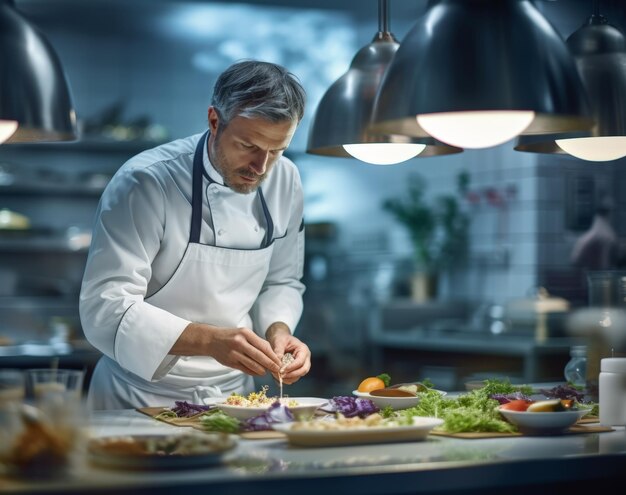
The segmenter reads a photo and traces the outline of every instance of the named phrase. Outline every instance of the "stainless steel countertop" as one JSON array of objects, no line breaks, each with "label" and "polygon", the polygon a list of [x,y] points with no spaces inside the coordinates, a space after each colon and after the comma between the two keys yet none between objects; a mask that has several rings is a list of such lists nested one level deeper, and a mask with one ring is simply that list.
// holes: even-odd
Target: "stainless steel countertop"
[{"label": "stainless steel countertop", "polygon": [[[293,491],[300,495],[306,493],[361,494],[383,494],[428,493],[434,490],[476,493],[490,489],[507,489],[521,483],[543,487],[552,483],[576,482],[578,487],[601,478],[610,483],[626,482],[626,433],[623,427],[615,427],[615,431],[610,432],[541,437],[524,437],[485,439],[461,439],[430,435],[425,441],[414,442],[316,448],[292,447],[283,439],[259,440],[240,440],[237,448],[226,456],[223,465],[210,468],[155,472],[135,472],[102,468],[85,464],[68,478],[53,481],[5,480],[0,477],[0,493],[92,493],[96,492],[137,493],[188,493],[192,490],[203,489],[203,493],[260,494]],[[133,410],[93,412],[88,429],[90,436],[165,433],[180,433],[185,429],[161,423]]]}]

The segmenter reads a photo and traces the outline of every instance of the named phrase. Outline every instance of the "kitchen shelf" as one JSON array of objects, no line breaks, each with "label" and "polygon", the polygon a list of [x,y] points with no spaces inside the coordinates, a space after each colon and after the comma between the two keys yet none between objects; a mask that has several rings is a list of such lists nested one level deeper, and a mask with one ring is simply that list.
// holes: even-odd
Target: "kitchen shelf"
[{"label": "kitchen shelf", "polygon": [[72,185],[52,185],[43,183],[41,184],[7,185],[0,185],[0,195],[27,196],[61,196],[84,197],[99,197],[102,193],[105,187],[95,187]]},{"label": "kitchen shelf", "polygon": [[45,253],[86,253],[90,246],[83,246],[76,248],[71,246],[67,238],[43,237],[39,237],[27,238],[16,236],[12,238],[6,237],[3,238],[0,233],[0,251],[14,251],[18,250],[22,252]]},{"label": "kitchen shelf", "polygon": [[129,140],[125,141],[103,138],[97,138],[89,137],[77,141],[69,142],[47,143],[26,143],[6,144],[5,146],[14,150],[40,151],[47,152],[53,151],[64,152],[109,152],[134,154],[154,147],[164,143],[166,141],[134,140]]}]

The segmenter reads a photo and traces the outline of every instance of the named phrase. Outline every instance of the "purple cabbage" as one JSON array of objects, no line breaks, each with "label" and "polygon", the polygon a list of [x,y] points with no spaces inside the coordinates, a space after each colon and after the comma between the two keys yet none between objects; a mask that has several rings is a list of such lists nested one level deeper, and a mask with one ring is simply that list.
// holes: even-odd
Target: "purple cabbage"
[{"label": "purple cabbage", "polygon": [[522,400],[531,401],[530,397],[518,391],[519,392],[515,392],[506,394],[499,393],[490,395],[489,398],[493,399],[499,402],[499,404],[504,404],[510,402],[514,400]]},{"label": "purple cabbage", "polygon": [[553,399],[566,399],[564,400],[573,399],[582,404],[584,397],[584,393],[570,386],[564,385],[559,385],[549,389],[543,389],[539,391],[548,398]]},{"label": "purple cabbage", "polygon": [[370,399],[362,398],[357,398],[350,396],[335,396],[328,401],[328,406],[322,409],[328,412],[337,412],[348,418],[358,416],[362,418],[379,411],[379,409]]},{"label": "purple cabbage", "polygon": [[272,430],[272,424],[285,423],[294,421],[294,417],[289,408],[278,401],[275,401],[263,414],[247,419],[243,425],[243,429],[247,431],[259,431]]},{"label": "purple cabbage", "polygon": [[173,412],[176,413],[177,417],[190,417],[194,415],[199,413],[208,411],[212,406],[206,405],[202,405],[190,403],[186,401],[175,401],[175,407],[171,408]]}]

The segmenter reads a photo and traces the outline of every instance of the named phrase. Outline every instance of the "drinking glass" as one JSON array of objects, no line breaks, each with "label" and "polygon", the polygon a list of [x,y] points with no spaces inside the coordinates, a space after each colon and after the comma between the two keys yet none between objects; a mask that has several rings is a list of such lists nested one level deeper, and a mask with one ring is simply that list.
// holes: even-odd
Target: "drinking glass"
[{"label": "drinking glass", "polygon": [[25,394],[25,377],[23,371],[16,369],[11,369],[5,368],[0,370],[0,474],[4,471],[14,448],[16,438],[20,435],[22,430],[21,409]]},{"label": "drinking glass", "polygon": [[0,407],[7,402],[20,402],[24,399],[25,393],[25,378],[23,370],[5,368],[0,370]]},{"label": "drinking glass", "polygon": [[63,395],[73,395],[81,397],[84,379],[84,370],[59,369],[49,368],[47,369],[31,369],[27,370],[28,384],[30,393],[33,398],[39,399],[51,393],[63,393]]}]

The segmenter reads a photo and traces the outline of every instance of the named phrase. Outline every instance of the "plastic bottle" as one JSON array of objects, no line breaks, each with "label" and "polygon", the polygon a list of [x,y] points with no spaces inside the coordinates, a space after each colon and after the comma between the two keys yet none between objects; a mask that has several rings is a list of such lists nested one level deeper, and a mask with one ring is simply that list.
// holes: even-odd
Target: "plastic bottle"
[{"label": "plastic bottle", "polygon": [[626,425],[626,358],[606,358],[601,360],[601,370],[599,378],[599,419],[601,424],[607,426],[620,425]]},{"label": "plastic bottle", "polygon": [[587,363],[587,347],[583,345],[578,346],[574,346],[570,348],[570,354],[571,358],[564,368],[564,374],[566,381],[576,386],[584,387],[586,383]]}]

